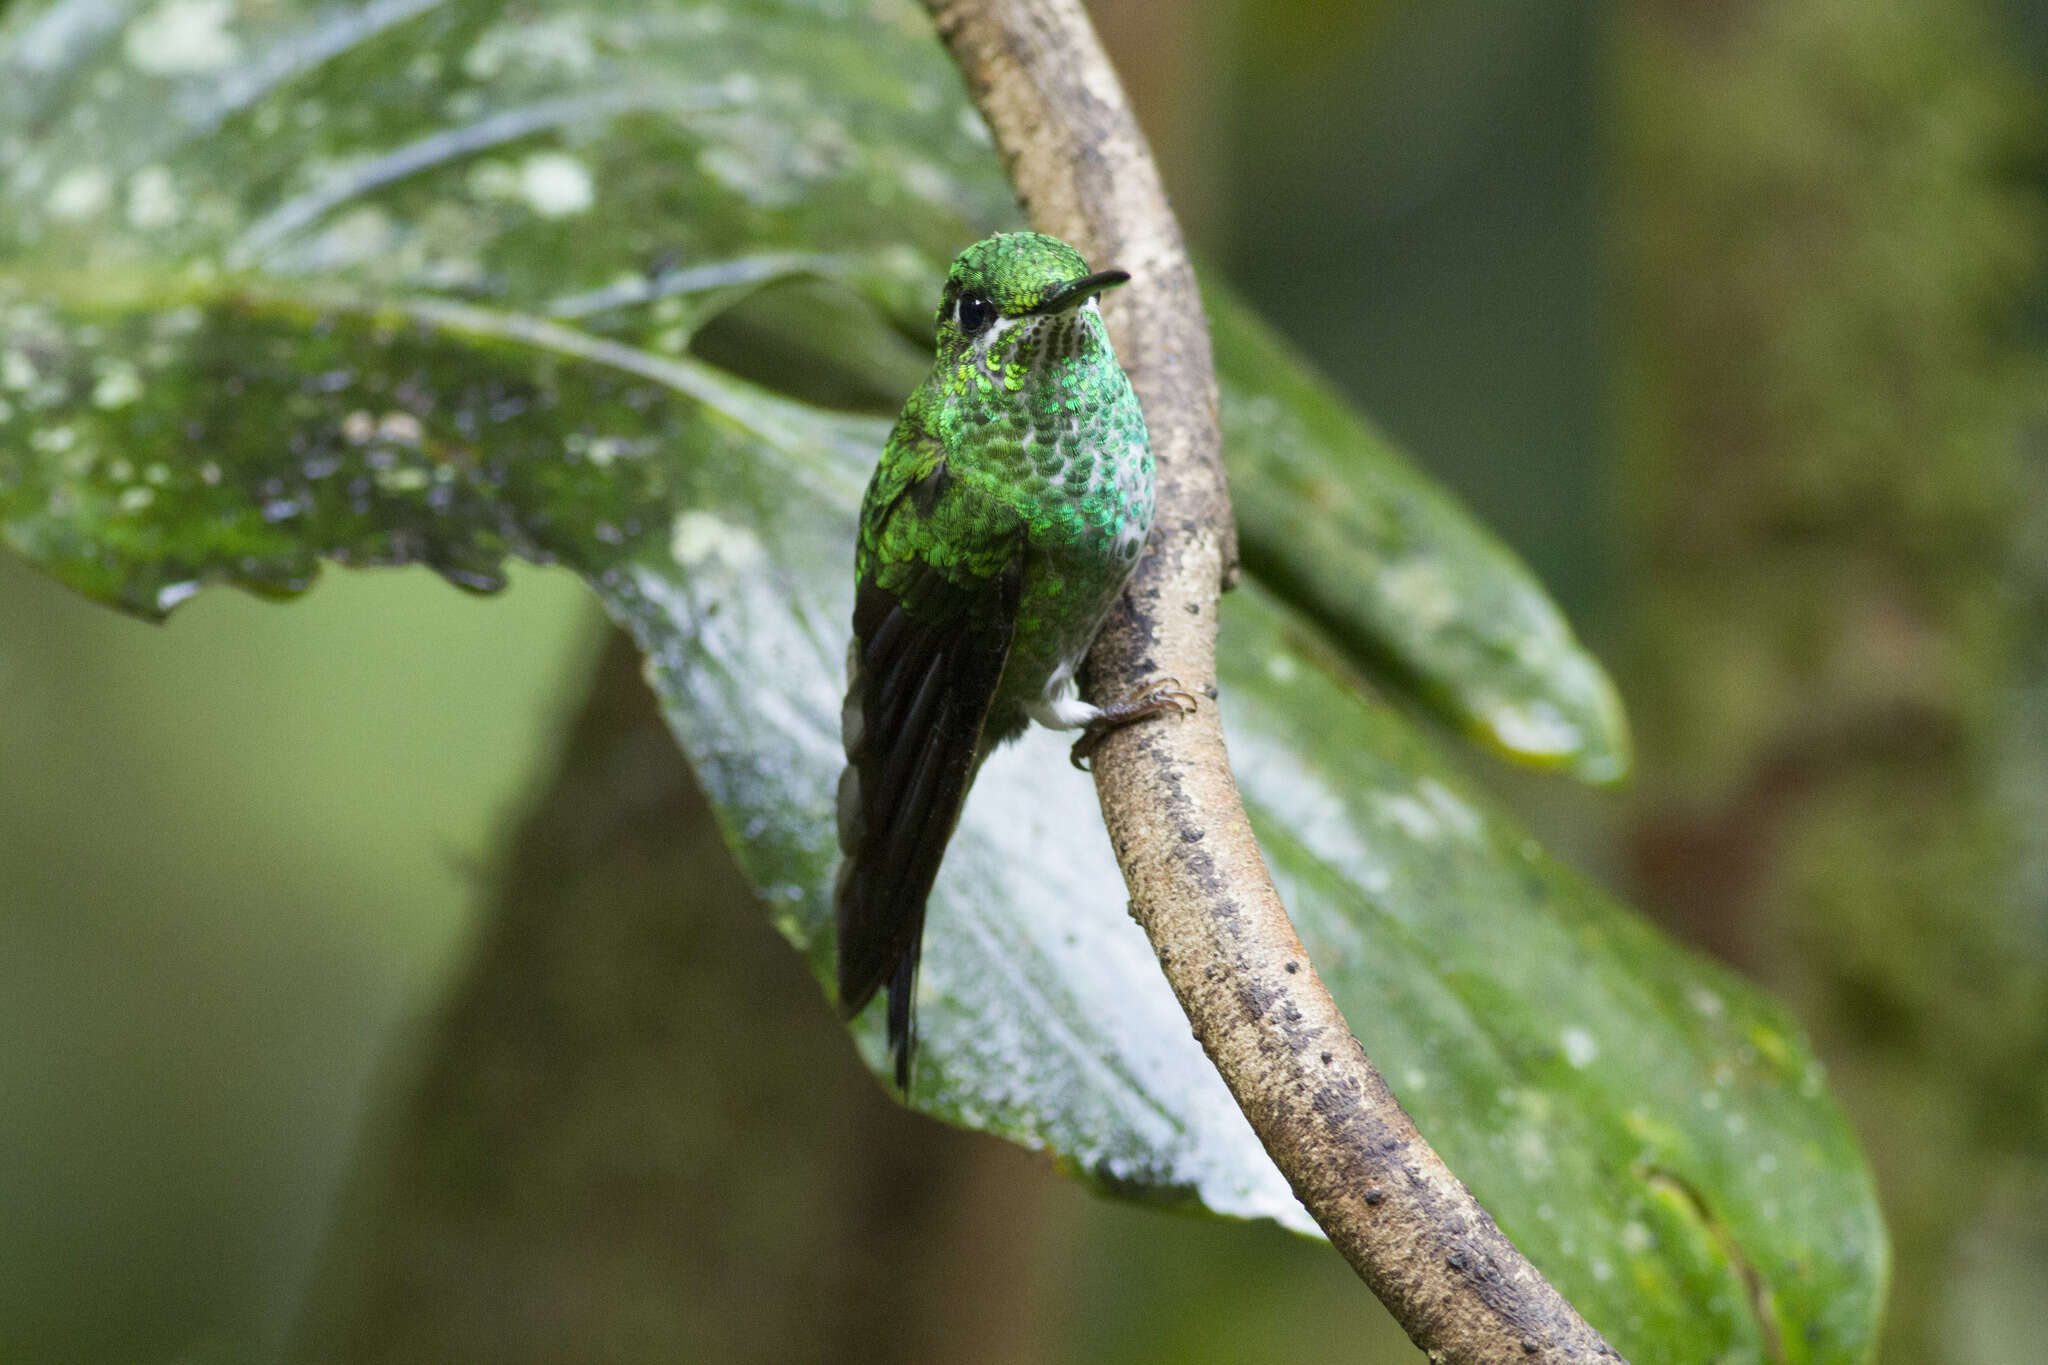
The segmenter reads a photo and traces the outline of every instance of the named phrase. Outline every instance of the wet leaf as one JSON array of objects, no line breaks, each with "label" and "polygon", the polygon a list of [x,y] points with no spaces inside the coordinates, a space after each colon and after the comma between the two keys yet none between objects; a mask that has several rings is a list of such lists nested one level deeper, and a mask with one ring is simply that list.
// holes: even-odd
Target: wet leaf
[{"label": "wet leaf", "polygon": [[[427,563],[472,590],[498,587],[507,554],[574,569],[641,642],[666,713],[778,928],[828,977],[840,666],[848,625],[853,514],[887,418],[821,406],[879,394],[955,246],[1011,213],[948,67],[909,7],[555,8],[388,2],[351,10],[164,0],[142,9],[97,1],[9,10],[0,45],[0,536],[81,592],[154,616],[213,582],[287,595],[309,587],[322,564]],[[1253,817],[1312,953],[1405,1102],[1510,1231],[1635,1361],[1856,1360],[1868,1346],[1884,1257],[1867,1175],[1795,1029],[1751,989],[1674,948],[1539,850],[1449,772],[1401,716],[1344,685],[1332,651],[1371,656],[1500,744],[1606,776],[1622,751],[1610,696],[1523,572],[1226,304],[1219,329],[1249,563],[1300,606],[1248,588],[1224,612],[1226,713]],[[1134,925],[1089,790],[1054,735],[1034,734],[985,769],[934,896],[920,1006],[925,1040],[913,1101],[941,1118],[1005,1135],[1124,1196],[1309,1225],[1199,1050]],[[871,1065],[883,1056],[878,1020],[855,1027]]]},{"label": "wet leaf", "polygon": [[1246,569],[1324,625],[1337,645],[1369,667],[1390,673],[1453,724],[1504,757],[1535,765],[1562,767],[1591,782],[1618,782],[1630,767],[1629,737],[1619,697],[1603,670],[1577,642],[1562,614],[1519,560],[1334,395],[1301,359],[1225,290],[1211,288],[1207,300],[1218,364],[1231,483]]},{"label": "wet leaf", "polygon": [[1560,863],[1459,780],[1395,712],[1359,698],[1312,631],[1261,592],[1229,603],[1222,679],[1233,764],[1268,863],[1309,952],[1368,1050],[1428,1137],[1513,1238],[1632,1361],[1856,1360],[1868,1346],[1879,1309],[1886,1251],[1868,1174],[1796,1026],[1782,1009],[1732,975],[1679,948]]}]

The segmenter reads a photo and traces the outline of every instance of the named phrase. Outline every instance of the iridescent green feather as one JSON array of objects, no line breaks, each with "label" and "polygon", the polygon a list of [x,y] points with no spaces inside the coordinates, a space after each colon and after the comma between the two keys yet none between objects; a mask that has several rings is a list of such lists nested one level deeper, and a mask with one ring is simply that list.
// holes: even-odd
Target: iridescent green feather
[{"label": "iridescent green feather", "polygon": [[1003,234],[968,247],[953,263],[940,303],[935,368],[907,401],[864,498],[856,557],[857,594],[844,725],[848,762],[839,800],[843,861],[837,895],[840,991],[844,1008],[856,1012],[886,983],[899,1082],[907,1082],[914,980],[925,901],[972,777],[989,751],[1034,719],[1064,728],[1094,724],[1103,714],[1074,697],[1074,672],[1141,551],[1152,517],[1153,471],[1143,414],[1108,341],[1095,296],[1126,278],[1116,271],[1092,276],[1077,251],[1052,237]]}]

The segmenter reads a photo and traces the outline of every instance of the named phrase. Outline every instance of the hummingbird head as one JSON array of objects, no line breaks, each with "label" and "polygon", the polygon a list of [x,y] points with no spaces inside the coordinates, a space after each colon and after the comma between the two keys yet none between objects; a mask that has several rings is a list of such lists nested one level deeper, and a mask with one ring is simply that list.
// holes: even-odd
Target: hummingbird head
[{"label": "hummingbird head", "polygon": [[[1089,307],[1100,293],[1128,282],[1130,275],[1120,269],[1091,273],[1079,252],[1059,239],[1030,231],[993,235],[963,250],[952,264],[937,314],[939,360],[946,366],[977,365],[999,375],[1006,365],[1024,364],[1028,371],[1041,359],[1106,342],[1099,316]],[[1076,317],[1089,308],[1088,319]]]}]

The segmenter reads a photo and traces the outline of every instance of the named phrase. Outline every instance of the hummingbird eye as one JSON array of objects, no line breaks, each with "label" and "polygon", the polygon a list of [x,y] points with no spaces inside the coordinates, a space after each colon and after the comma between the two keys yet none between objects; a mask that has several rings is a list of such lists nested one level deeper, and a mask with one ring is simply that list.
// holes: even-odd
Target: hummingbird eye
[{"label": "hummingbird eye", "polygon": [[989,300],[979,293],[970,292],[961,294],[957,304],[956,313],[958,325],[963,334],[970,337],[977,335],[986,329],[994,319],[995,311]]}]

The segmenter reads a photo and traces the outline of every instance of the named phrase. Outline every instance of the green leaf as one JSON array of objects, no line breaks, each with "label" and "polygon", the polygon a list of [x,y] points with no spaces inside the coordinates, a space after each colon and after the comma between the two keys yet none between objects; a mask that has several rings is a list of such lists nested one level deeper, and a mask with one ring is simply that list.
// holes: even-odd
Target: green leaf
[{"label": "green leaf", "polygon": [[1306,947],[1369,1051],[1424,1132],[1509,1234],[1632,1360],[1857,1360],[1868,1346],[1881,1305],[1886,1249],[1868,1174],[1796,1026],[1782,1009],[1735,977],[1679,948],[1557,861],[1459,780],[1395,711],[1360,699],[1311,632],[1260,592],[1230,603],[1222,678],[1232,759],[1262,848]]},{"label": "green leaf", "polygon": [[1345,652],[1407,685],[1431,708],[1505,758],[1562,768],[1592,782],[1618,782],[1630,767],[1629,738],[1618,694],[1598,663],[1579,646],[1561,612],[1519,560],[1338,399],[1308,366],[1225,289],[1210,288],[1207,301],[1219,372],[1228,467],[1246,569],[1321,623]]},{"label": "green leaf", "polygon": [[[139,614],[159,616],[209,582],[297,593],[330,562],[427,563],[472,589],[497,587],[506,554],[573,568],[640,640],[665,711],[774,921],[823,979],[829,972],[840,671],[850,606],[853,511],[887,423],[792,397],[875,393],[955,246],[1008,215],[1000,179],[921,16],[907,7],[567,8],[412,2],[315,11],[164,0],[138,11],[96,2],[12,9],[0,32],[0,537],[69,584]],[[1795,1028],[1756,992],[1671,946],[1539,850],[1448,771],[1403,717],[1345,685],[1336,649],[1388,661],[1438,705],[1517,743],[1501,708],[1549,706],[1580,729],[1580,744],[1524,745],[1596,773],[1619,744],[1611,701],[1520,569],[1224,304],[1219,332],[1249,562],[1310,614],[1248,589],[1224,611],[1226,719],[1261,839],[1317,963],[1421,1125],[1532,1256],[1635,1361],[1858,1360],[1869,1344],[1885,1256],[1866,1172]],[[918,1107],[1025,1144],[1118,1194],[1310,1227],[1196,1045],[1134,925],[1087,785],[1043,732],[998,755],[983,772],[933,899],[923,976]],[[1362,576],[1323,572],[1277,543],[1291,527]],[[855,1027],[871,1065],[883,1058],[878,1020]]]}]

